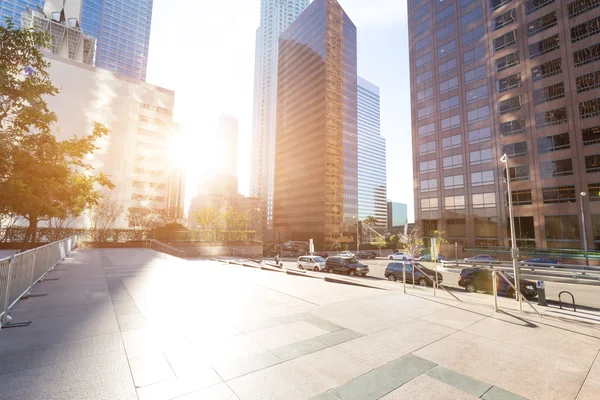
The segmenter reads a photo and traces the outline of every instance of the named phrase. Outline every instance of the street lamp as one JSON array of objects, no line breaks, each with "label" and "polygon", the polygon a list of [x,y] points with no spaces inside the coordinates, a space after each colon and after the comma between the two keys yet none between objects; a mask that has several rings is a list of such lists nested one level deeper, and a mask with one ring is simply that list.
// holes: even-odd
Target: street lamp
[{"label": "street lamp", "polygon": [[582,191],[580,194],[581,196],[580,203],[582,220],[583,236],[584,245],[585,263],[587,267],[589,264],[588,252],[587,235],[586,228],[584,211],[583,200],[587,193]]},{"label": "street lamp", "polygon": [[518,250],[516,244],[514,220],[513,214],[513,210],[512,195],[510,185],[510,177],[509,160],[506,152],[500,159],[501,162],[505,164],[506,168],[507,191],[508,195],[509,205],[509,212],[511,235],[511,256],[513,264],[513,268],[516,293],[519,304],[520,312],[523,313],[522,304],[522,299],[520,289],[520,282],[518,262]]},{"label": "street lamp", "polygon": [[359,222],[358,217],[354,216],[352,218],[356,220],[356,233],[357,249],[356,254],[358,257],[359,249],[360,240],[359,235]]}]

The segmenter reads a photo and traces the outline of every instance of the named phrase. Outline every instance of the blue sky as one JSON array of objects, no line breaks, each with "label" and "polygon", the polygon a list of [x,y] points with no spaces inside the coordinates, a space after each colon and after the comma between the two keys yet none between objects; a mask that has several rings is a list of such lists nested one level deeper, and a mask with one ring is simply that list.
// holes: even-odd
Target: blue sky
[{"label": "blue sky", "polygon": [[[185,127],[186,133],[195,139],[193,146],[198,148],[198,157],[202,157],[203,147],[210,146],[210,138],[215,135],[218,118],[223,114],[233,114],[240,119],[239,165],[240,191],[247,195],[249,187],[250,152],[252,127],[255,33],[259,23],[260,0],[154,0],[153,19],[147,81],[176,91],[175,119]],[[406,2],[399,0],[338,0],[358,28],[358,74],[381,88],[382,134],[387,140],[388,199],[408,203],[410,221],[414,220],[408,40]]]}]

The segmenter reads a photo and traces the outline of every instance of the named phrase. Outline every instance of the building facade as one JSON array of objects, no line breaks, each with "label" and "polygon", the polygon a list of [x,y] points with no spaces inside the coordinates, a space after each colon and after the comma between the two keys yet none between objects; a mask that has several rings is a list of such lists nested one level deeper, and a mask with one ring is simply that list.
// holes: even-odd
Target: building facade
[{"label": "building facade", "polygon": [[26,13],[27,8],[34,10],[42,10],[44,6],[45,0],[0,0],[0,25],[5,25],[6,19],[9,18],[13,20],[15,26],[21,26],[21,18],[24,13]]},{"label": "building facade", "polygon": [[499,160],[505,152],[508,156],[517,240],[520,247],[553,248],[582,248],[584,220],[590,249],[600,242],[600,139],[600,2],[588,0],[563,1],[547,0],[447,0],[441,1],[409,0],[412,125],[416,210],[416,220],[428,236],[436,229],[445,231],[450,241],[468,245],[509,246],[509,228],[504,164]]},{"label": "building facade", "polygon": [[380,96],[378,87],[358,76],[357,106],[358,158],[358,219],[363,222],[367,217],[372,216],[376,218],[379,223],[374,227],[385,229],[387,225],[387,185],[386,162],[386,140],[381,136],[380,123]]},{"label": "building facade", "polygon": [[274,177],[277,91],[279,37],[284,31],[309,5],[310,0],[261,0],[260,26],[256,33],[253,131],[251,176],[250,189],[251,196],[259,197],[263,200],[261,208],[263,211],[265,232],[268,240],[272,240],[273,216],[273,193]]},{"label": "building facade", "polygon": [[277,242],[314,240],[316,248],[336,243],[355,243],[356,226],[358,214],[357,133],[357,89],[356,28],[336,0],[315,0],[302,14],[280,37],[279,54],[277,106],[277,134],[275,164],[274,199],[274,225]]},{"label": "building facade", "polygon": [[387,229],[395,229],[403,227],[408,223],[407,214],[408,209],[407,204],[394,202],[387,202]]}]

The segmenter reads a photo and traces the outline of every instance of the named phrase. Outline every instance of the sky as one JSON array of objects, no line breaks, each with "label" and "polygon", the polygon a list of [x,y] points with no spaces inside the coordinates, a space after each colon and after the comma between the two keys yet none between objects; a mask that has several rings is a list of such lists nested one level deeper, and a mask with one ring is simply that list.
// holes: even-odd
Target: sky
[{"label": "sky", "polygon": [[[255,36],[260,20],[260,0],[154,0],[153,16],[147,78],[149,83],[176,91],[175,120],[183,126],[186,136],[195,138],[186,149],[200,159],[207,156],[211,140],[215,136],[219,117],[224,114],[236,116],[239,120],[238,176],[240,192],[248,195],[251,151],[255,56]],[[413,178],[411,132],[408,32],[406,2],[397,0],[337,0],[358,29],[358,74],[381,88],[381,133],[387,141],[388,200],[408,204],[409,221],[414,221]]]}]

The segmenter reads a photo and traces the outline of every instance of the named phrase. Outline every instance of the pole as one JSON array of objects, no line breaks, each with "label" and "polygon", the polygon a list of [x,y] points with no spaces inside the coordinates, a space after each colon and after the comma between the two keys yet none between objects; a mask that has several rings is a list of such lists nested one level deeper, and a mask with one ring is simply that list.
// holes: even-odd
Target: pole
[{"label": "pole", "polygon": [[459,243],[455,242],[455,260],[458,260],[458,244]]},{"label": "pole", "polygon": [[519,304],[520,313],[523,314],[522,299],[520,288],[520,283],[519,270],[517,258],[517,254],[516,237],[513,214],[513,210],[512,195],[510,185],[509,159],[505,153],[500,160],[506,164],[507,189],[509,204],[509,212],[511,235],[511,255],[512,259],[516,293]]},{"label": "pole", "polygon": [[360,241],[359,232],[359,221],[357,217],[356,231],[357,241],[357,255],[358,257]]},{"label": "pole", "polygon": [[585,192],[580,192],[581,196],[580,203],[582,220],[583,236],[584,247],[585,261],[585,265],[589,267],[588,249],[587,236],[585,218],[583,202],[584,198],[585,197],[587,193]]}]

